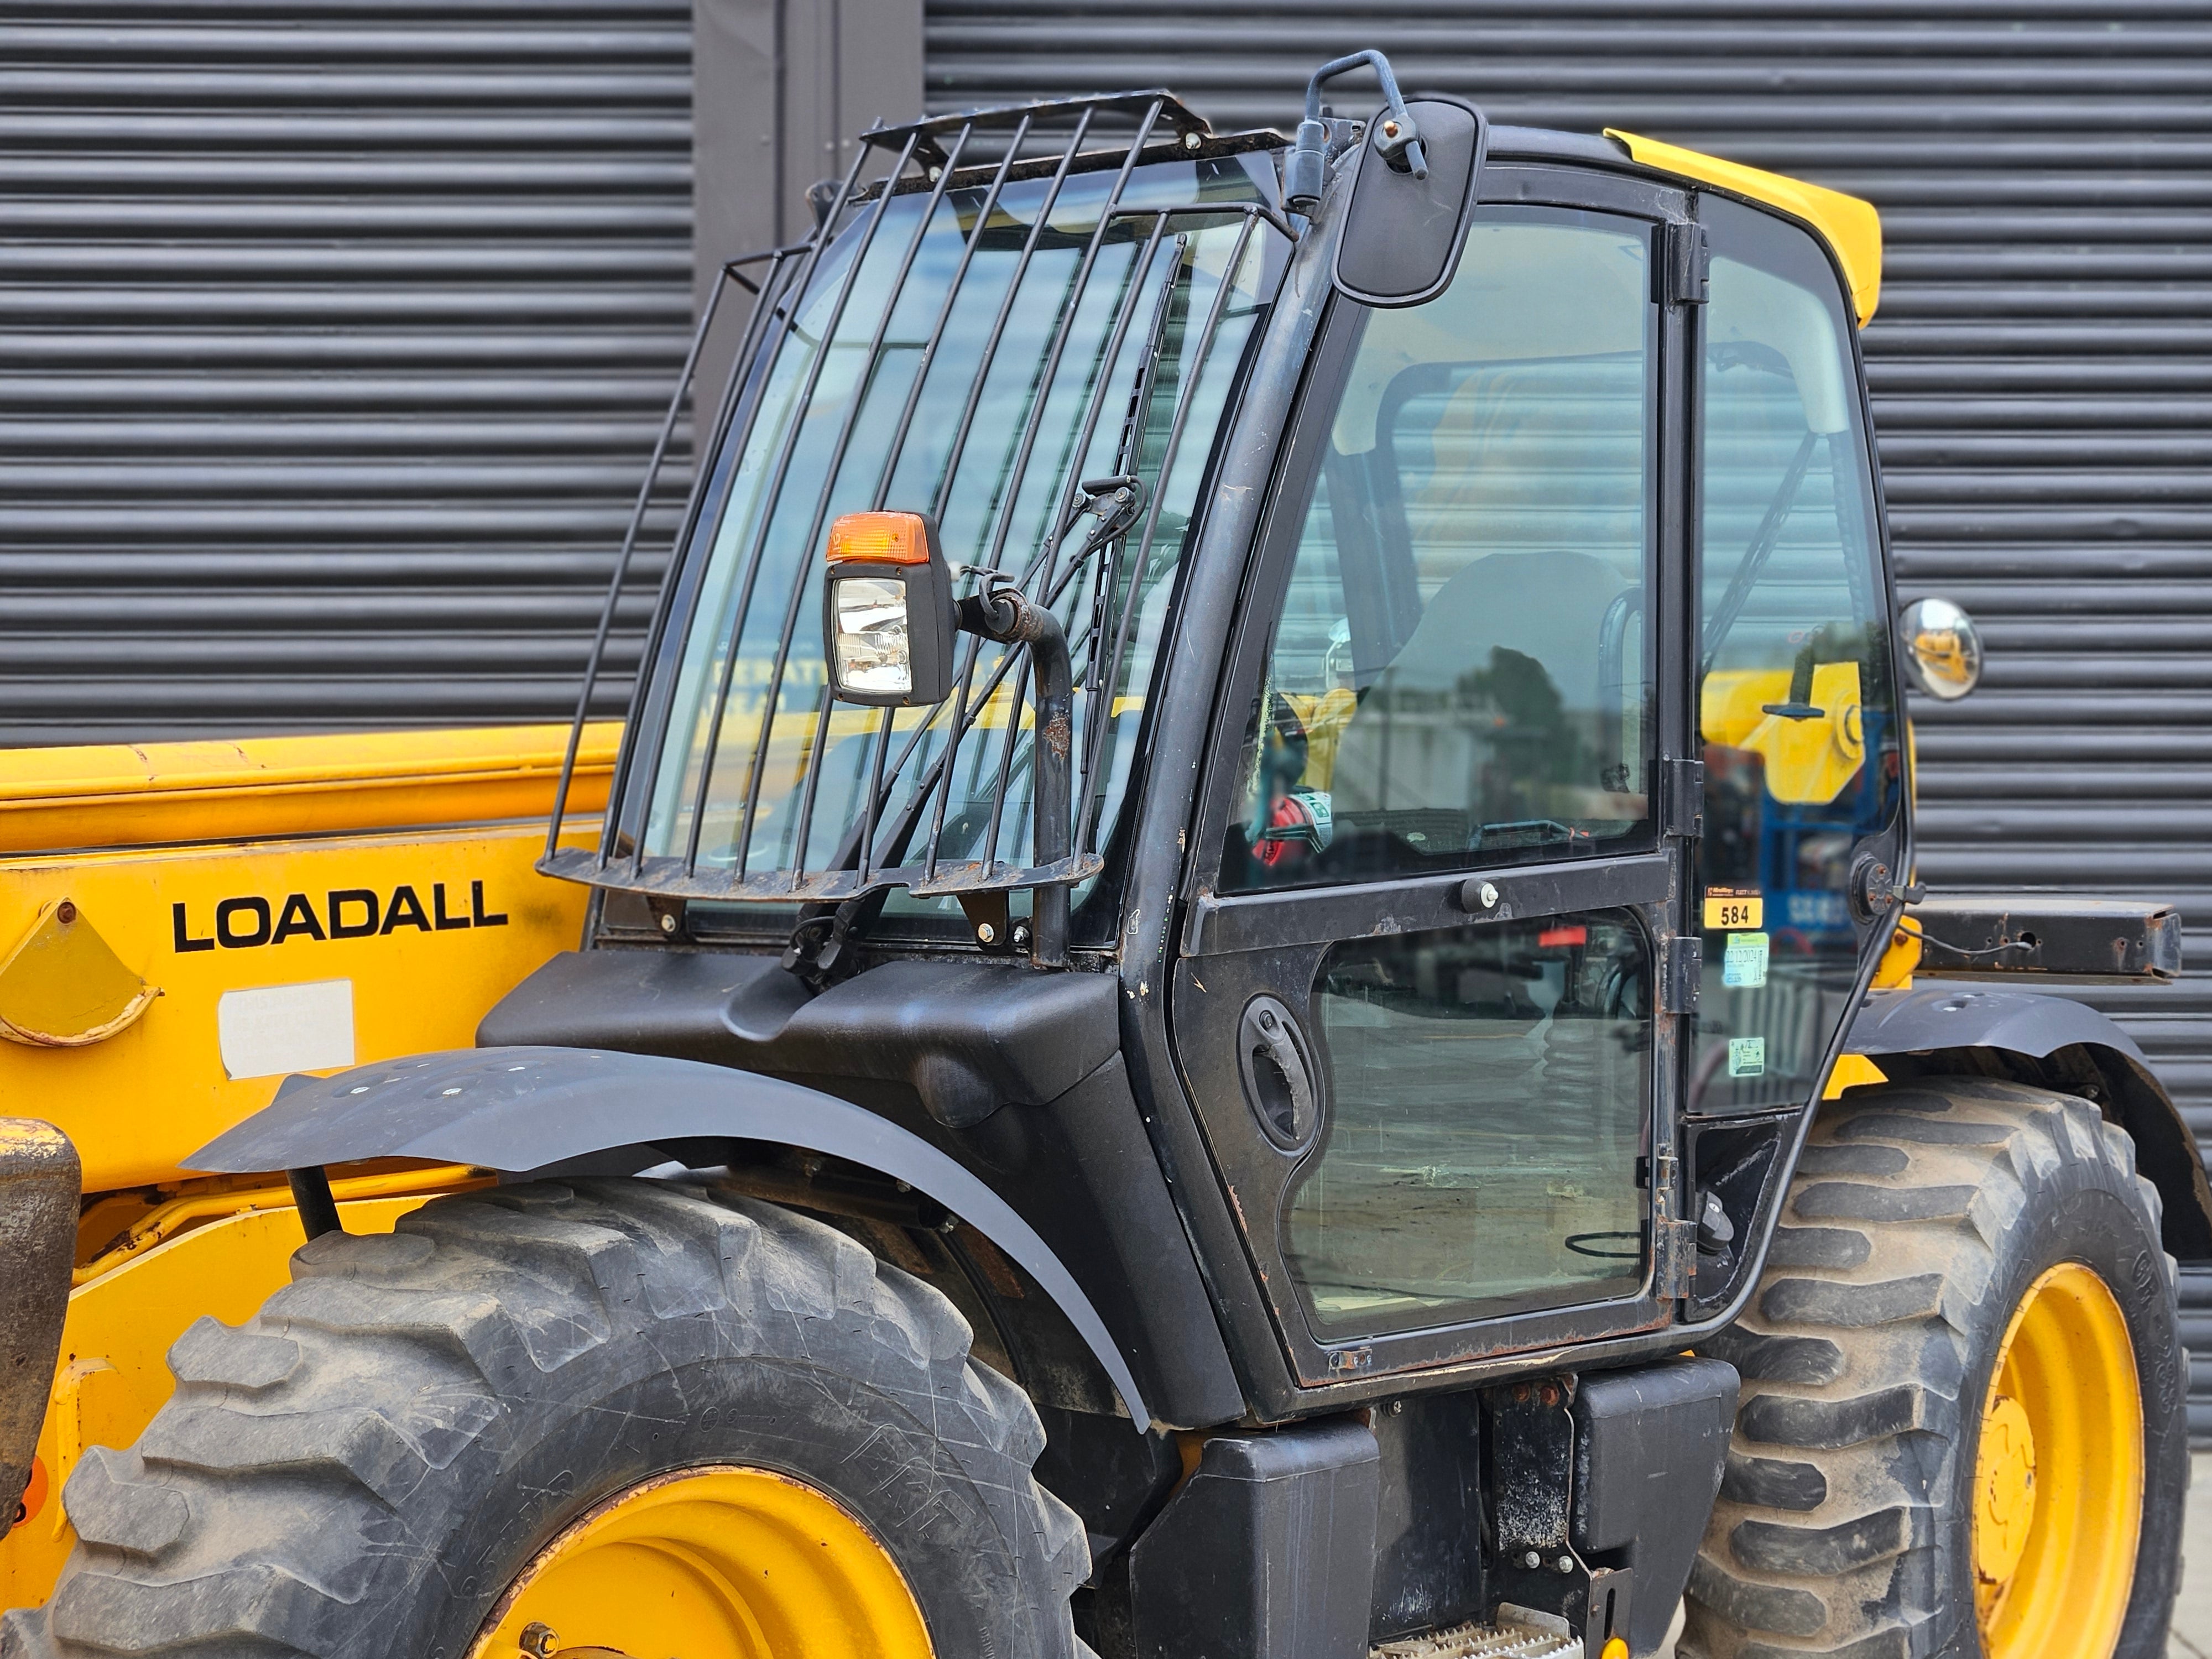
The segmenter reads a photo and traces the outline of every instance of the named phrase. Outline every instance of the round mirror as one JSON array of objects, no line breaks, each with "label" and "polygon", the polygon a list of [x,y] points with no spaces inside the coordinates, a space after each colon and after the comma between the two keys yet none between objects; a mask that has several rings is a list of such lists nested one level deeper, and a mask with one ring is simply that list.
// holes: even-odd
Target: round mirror
[{"label": "round mirror", "polygon": [[1905,666],[1915,688],[1934,697],[1947,702],[1963,698],[1976,688],[1982,672],[1983,653],[1976,624],[1964,608],[1943,598],[1927,598],[1908,604],[1900,612],[1897,630]]}]

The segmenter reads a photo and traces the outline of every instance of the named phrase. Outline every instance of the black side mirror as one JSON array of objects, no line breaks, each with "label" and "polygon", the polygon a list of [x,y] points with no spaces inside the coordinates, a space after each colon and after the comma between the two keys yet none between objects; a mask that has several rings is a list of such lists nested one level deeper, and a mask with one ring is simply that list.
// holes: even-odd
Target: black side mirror
[{"label": "black side mirror", "polygon": [[[1345,296],[1372,307],[1399,307],[1419,305],[1437,297],[1453,279],[1468,236],[1488,136],[1488,124],[1480,111],[1457,100],[1430,95],[1407,102],[1403,111],[1416,123],[1427,163],[1425,178],[1373,143],[1363,148],[1336,255],[1333,284]],[[1394,118],[1388,106],[1372,118],[1370,131]]]}]

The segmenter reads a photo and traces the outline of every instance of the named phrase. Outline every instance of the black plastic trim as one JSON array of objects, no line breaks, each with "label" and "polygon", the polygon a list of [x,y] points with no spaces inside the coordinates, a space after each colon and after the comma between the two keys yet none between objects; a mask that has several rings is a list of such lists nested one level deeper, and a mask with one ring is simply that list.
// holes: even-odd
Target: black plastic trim
[{"label": "black plastic trim", "polygon": [[287,1088],[282,1098],[192,1155],[186,1167],[218,1174],[292,1170],[384,1158],[418,1158],[523,1173],[599,1152],[631,1151],[639,1170],[663,1161],[659,1144],[708,1136],[764,1142],[837,1156],[907,1182],[976,1229],[1031,1275],[1075,1326],[1140,1430],[1152,1421],[1129,1364],[1077,1280],[1029,1224],[977,1177],[908,1131],[858,1105],[793,1083],[696,1061],[587,1048],[514,1047],[440,1052],[363,1066]]}]

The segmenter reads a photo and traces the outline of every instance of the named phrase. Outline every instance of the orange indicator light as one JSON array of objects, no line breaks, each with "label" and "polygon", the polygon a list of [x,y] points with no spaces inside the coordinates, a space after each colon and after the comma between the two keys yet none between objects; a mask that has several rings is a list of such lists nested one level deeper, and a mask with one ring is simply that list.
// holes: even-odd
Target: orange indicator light
[{"label": "orange indicator light", "polygon": [[929,550],[927,530],[921,514],[910,512],[874,511],[842,514],[831,525],[827,546],[828,562],[857,561],[906,565],[928,563]]}]

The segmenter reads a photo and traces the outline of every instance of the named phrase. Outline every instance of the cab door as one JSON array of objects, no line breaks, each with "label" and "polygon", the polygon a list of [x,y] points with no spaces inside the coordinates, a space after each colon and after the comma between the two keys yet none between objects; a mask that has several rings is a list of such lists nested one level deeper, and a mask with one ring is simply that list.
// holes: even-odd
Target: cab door
[{"label": "cab door", "polygon": [[1385,311],[1337,300],[1323,326],[1258,548],[1206,780],[1170,1012],[1177,1059],[1295,1376],[1301,1387],[1663,1326],[1685,1286],[1674,1154],[1685,1007],[1698,984],[1684,849],[1698,800],[1687,690],[1684,311],[1667,291],[1686,218],[1679,192],[1613,175],[1493,163],[1458,275],[1436,301]]}]

